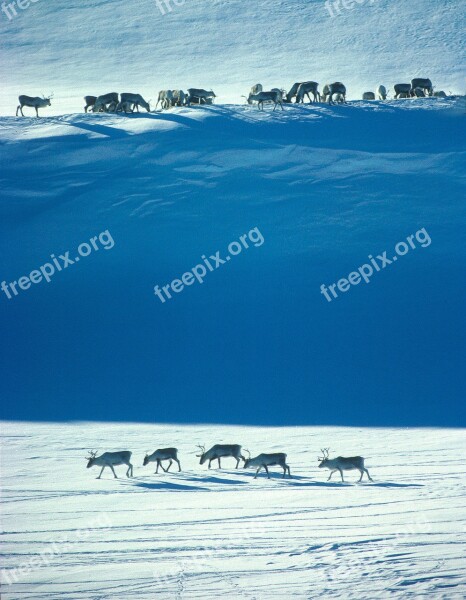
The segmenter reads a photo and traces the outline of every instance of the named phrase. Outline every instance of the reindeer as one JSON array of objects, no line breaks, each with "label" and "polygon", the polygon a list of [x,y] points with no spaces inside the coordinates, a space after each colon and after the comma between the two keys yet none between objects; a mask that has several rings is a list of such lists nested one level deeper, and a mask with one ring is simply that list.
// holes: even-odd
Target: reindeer
[{"label": "reindeer", "polygon": [[172,90],[161,90],[159,93],[157,102],[155,108],[156,110],[159,103],[161,103],[161,108],[163,109],[161,110],[170,108],[173,104],[174,99]]},{"label": "reindeer", "polygon": [[419,98],[426,97],[426,94],[422,88],[418,87],[417,87],[412,90],[411,95],[413,97]]},{"label": "reindeer", "polygon": [[359,482],[361,482],[364,473],[366,473],[369,480],[373,481],[364,465],[364,458],[360,456],[350,457],[346,458],[340,456],[334,459],[329,459],[329,448],[321,449],[322,455],[318,460],[320,461],[319,468],[326,468],[331,471],[328,480],[329,482],[334,472],[339,471],[343,482],[344,482],[343,471],[354,470],[359,470],[361,475]]},{"label": "reindeer", "polygon": [[224,457],[232,457],[237,460],[236,467],[237,469],[241,458],[244,462],[246,460],[241,453],[241,445],[219,445],[215,445],[206,452],[205,450],[205,446],[198,445],[201,451],[201,454],[195,456],[200,457],[200,465],[203,465],[208,459],[209,463],[208,468],[211,469],[211,462],[214,460],[218,460],[218,467],[221,468],[221,463],[220,459]]},{"label": "reindeer", "polygon": [[117,106],[116,107],[115,112],[124,112],[125,114],[129,112],[132,113],[134,112],[134,106],[132,102],[126,101],[124,102],[119,102]]},{"label": "reindeer", "polygon": [[133,477],[133,467],[130,461],[131,455],[131,451],[110,452],[106,452],[97,457],[97,452],[90,451],[89,456],[85,458],[88,461],[87,468],[91,468],[93,466],[103,466],[97,479],[100,479],[103,471],[107,467],[111,468],[115,478],[118,478],[113,467],[124,464],[128,466],[126,474],[127,477]]},{"label": "reindeer", "polygon": [[54,97],[52,93],[47,99],[43,94],[42,98],[38,97],[30,97],[26,95],[20,95],[18,98],[20,104],[18,106],[16,112],[16,116],[18,116],[18,110],[20,110],[22,116],[24,116],[23,110],[22,110],[24,106],[31,107],[35,108],[37,118],[39,115],[37,109],[52,105],[50,100]]},{"label": "reindeer", "polygon": [[377,92],[379,100],[386,100],[387,98],[387,91],[385,87],[386,86],[380,85],[378,88]]},{"label": "reindeer", "polygon": [[252,104],[252,101],[249,100],[249,96],[253,96],[258,94],[262,92],[263,88],[262,84],[255,84],[251,89],[248,97],[243,95],[241,97],[245,98],[248,104]]},{"label": "reindeer", "polygon": [[292,87],[285,97],[285,102],[287,103],[291,103],[293,98],[296,97],[299,88],[302,84],[302,82],[295,82]]},{"label": "reindeer", "polygon": [[97,97],[95,96],[85,96],[84,99],[86,103],[84,109],[87,114],[89,108],[91,108],[95,106],[95,101],[96,103]]},{"label": "reindeer", "polygon": [[98,96],[95,102],[92,112],[114,112],[116,109],[119,102],[118,93],[113,92]]},{"label": "reindeer", "polygon": [[253,101],[258,101],[258,110],[264,110],[263,106],[264,102],[270,102],[274,103],[274,112],[278,104],[280,105],[282,110],[284,110],[283,105],[283,98],[282,91],[275,87],[272,91],[262,92],[254,95],[250,94],[248,98],[248,104],[252,104]]},{"label": "reindeer", "polygon": [[151,112],[150,109],[150,102],[145,101],[143,97],[139,94],[127,93],[120,93],[120,102],[116,110],[118,110],[119,105],[124,105],[125,103],[129,103],[133,105],[132,109],[136,108],[136,109],[139,114],[139,105],[146,109],[147,112]]},{"label": "reindeer", "polygon": [[[180,472],[181,468],[180,462],[177,457],[178,450],[175,448],[166,448],[164,449],[159,449],[155,451],[150,455],[146,454],[143,462],[143,466],[145,466],[151,462],[157,462],[157,467],[155,473],[158,474],[159,465],[164,472],[168,472],[174,460],[178,465]],[[160,462],[169,460],[169,464],[166,470]]]},{"label": "reindeer", "polygon": [[[296,94],[296,103],[304,103],[304,96],[307,95],[310,103],[320,101],[320,94],[318,91],[318,83],[311,81],[305,82],[300,84]],[[309,93],[312,93],[313,97],[312,101]]]},{"label": "reindeer", "polygon": [[372,92],[364,92],[363,95],[362,99],[365,100],[375,100],[376,98],[374,93]]},{"label": "reindeer", "polygon": [[187,97],[186,93],[182,90],[172,90],[172,106],[179,106],[181,107],[185,105]]},{"label": "reindeer", "polygon": [[203,89],[189,88],[188,93],[187,104],[189,107],[192,101],[197,100],[198,104],[200,104],[203,102],[208,103],[208,100],[216,97],[215,93],[211,90],[212,91],[207,91]]},{"label": "reindeer", "polygon": [[253,467],[258,467],[254,479],[256,478],[261,468],[264,468],[270,480],[270,476],[268,466],[280,465],[283,469],[283,478],[285,478],[287,471],[289,477],[291,477],[290,468],[286,463],[286,459],[287,455],[284,453],[261,454],[254,458],[251,458],[250,452],[245,449],[249,456],[245,461],[244,468]]},{"label": "reindeer", "polygon": [[411,96],[416,95],[415,92],[416,89],[419,88],[424,92],[425,96],[433,96],[433,86],[431,80],[426,78],[416,78],[411,81]]},{"label": "reindeer", "polygon": [[323,91],[322,97],[324,102],[328,102],[330,104],[334,104],[333,96],[337,96],[336,97],[337,102],[342,103],[346,103],[346,88],[344,84],[340,82],[333,82],[335,83],[325,85]]},{"label": "reindeer", "polygon": [[407,84],[403,83],[401,84],[397,84],[394,86],[395,94],[395,99],[402,98],[407,98],[410,96],[411,90],[411,84]]}]

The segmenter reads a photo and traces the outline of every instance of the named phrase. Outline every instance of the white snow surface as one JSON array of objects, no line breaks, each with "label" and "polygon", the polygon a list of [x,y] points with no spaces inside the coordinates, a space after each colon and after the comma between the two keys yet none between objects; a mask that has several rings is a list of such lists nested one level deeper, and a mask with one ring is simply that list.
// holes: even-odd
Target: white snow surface
[{"label": "white snow surface", "polygon": [[[2,424],[2,518],[3,540],[2,600],[126,599],[243,598],[247,599],[322,598],[365,599],[396,598],[463,599],[466,593],[466,576],[464,568],[465,497],[464,430],[418,429],[375,429],[323,427],[270,428],[206,425],[184,426],[98,423],[38,424],[8,422]],[[269,481],[263,473],[255,480],[253,470],[234,469],[234,459],[224,459],[221,470],[198,465],[196,444],[239,443],[253,453],[287,451],[292,477],[284,479],[275,467]],[[345,483],[316,467],[321,447],[330,445],[332,455],[363,455],[374,482],[356,483],[360,473],[345,472]],[[87,470],[85,459],[88,449],[103,451],[129,449],[133,451],[134,478],[124,477],[125,467],[117,467],[118,480],[107,469],[97,481],[98,468]],[[183,471],[154,475],[155,464],[142,467],[144,452],[177,445]],[[25,566],[11,585],[12,570]],[[26,566],[35,557],[35,566]]]},{"label": "white snow surface", "polygon": [[393,91],[393,84],[407,82],[416,77],[430,77],[437,88],[463,94],[465,72],[464,3],[460,0],[362,0],[347,3],[353,9],[343,9],[332,18],[324,0],[190,0],[171,2],[172,10],[162,14],[154,0],[140,0],[136,3],[125,0],[37,0],[11,20],[0,12],[2,93],[0,97],[0,114],[14,115],[19,94],[35,95],[54,93],[53,107],[47,110],[48,115],[83,111],[83,95],[97,95],[109,92],[137,92],[154,101],[160,89],[214,88],[219,103],[239,103],[252,85],[261,82],[266,90],[276,86],[289,89],[294,82],[313,80],[323,85],[332,81],[344,81],[351,99],[361,98],[363,92],[376,89],[381,83]]}]

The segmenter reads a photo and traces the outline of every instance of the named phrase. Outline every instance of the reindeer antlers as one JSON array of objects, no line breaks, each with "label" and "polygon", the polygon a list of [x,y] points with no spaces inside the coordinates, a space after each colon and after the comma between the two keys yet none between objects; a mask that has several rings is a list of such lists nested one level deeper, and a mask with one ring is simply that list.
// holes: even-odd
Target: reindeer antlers
[{"label": "reindeer antlers", "polygon": [[201,451],[202,454],[200,455],[196,455],[197,457],[201,457],[205,452],[205,444],[204,446],[200,445],[197,445],[197,446]]},{"label": "reindeer antlers", "polygon": [[94,452],[89,450],[88,453],[89,451],[89,455],[90,456],[86,457],[86,460],[92,459],[96,457],[97,455],[97,451]]},{"label": "reindeer antlers", "polygon": [[329,452],[330,448],[323,448],[325,449],[321,449],[322,455],[322,457],[319,457],[318,460],[321,461],[328,459],[329,455]]},{"label": "reindeer antlers", "polygon": [[244,447],[244,451],[248,453],[248,459],[252,458],[251,457],[251,454],[249,450],[245,448]]}]

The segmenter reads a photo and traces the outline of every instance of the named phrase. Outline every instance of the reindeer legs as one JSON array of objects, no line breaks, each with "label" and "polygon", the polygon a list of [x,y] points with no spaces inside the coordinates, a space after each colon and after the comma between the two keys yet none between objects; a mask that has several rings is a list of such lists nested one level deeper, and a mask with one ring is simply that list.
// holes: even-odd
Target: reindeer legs
[{"label": "reindeer legs", "polygon": [[[364,472],[366,473],[368,478],[371,482],[373,481],[369,474],[368,470],[365,468],[364,467]],[[361,477],[362,479],[362,474]]]}]

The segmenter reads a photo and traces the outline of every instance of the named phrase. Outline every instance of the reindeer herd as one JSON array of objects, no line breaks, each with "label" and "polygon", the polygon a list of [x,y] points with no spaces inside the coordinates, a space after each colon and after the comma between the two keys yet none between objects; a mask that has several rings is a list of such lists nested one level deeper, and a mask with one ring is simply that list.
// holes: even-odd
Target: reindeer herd
[{"label": "reindeer herd", "polygon": [[[221,458],[234,458],[236,462],[236,469],[238,469],[241,459],[244,463],[244,468],[257,468],[254,480],[259,473],[263,468],[270,480],[269,466],[280,466],[283,470],[283,478],[288,474],[289,479],[291,477],[290,468],[286,462],[287,454],[283,453],[263,453],[253,458],[248,450],[244,449],[248,455],[247,459],[243,456],[241,445],[234,444],[232,445],[216,444],[206,451],[205,446],[199,445],[200,454],[195,455],[200,459],[200,465],[207,463],[210,470],[212,461],[218,461],[218,468],[221,469]],[[356,470],[360,472],[360,483],[365,473],[370,481],[373,481],[364,465],[364,458],[360,456],[329,458],[329,448],[321,449],[322,455],[318,460],[318,467],[330,470],[330,475],[327,481],[331,479],[334,472],[339,472],[343,483],[344,482],[343,471]],[[118,478],[113,467],[123,465],[128,467],[126,473],[127,477],[133,477],[133,466],[130,461],[132,455],[131,451],[106,452],[99,456],[92,450],[87,458],[87,469],[97,465],[102,468],[97,479],[101,478],[102,473],[106,467],[111,469],[115,478]],[[174,462],[178,465],[179,473],[181,470],[181,466],[176,448],[158,449],[151,454],[146,453],[143,462],[143,467],[152,462],[157,464],[155,474],[159,472],[159,466],[166,474]],[[168,461],[168,465],[165,469],[162,463]]]},{"label": "reindeer herd", "polygon": [[[274,112],[278,105],[284,111],[283,104],[294,102],[298,104],[304,103],[306,96],[310,103],[321,102],[331,104],[346,103],[346,86],[340,82],[336,82],[325,85],[320,93],[318,83],[313,81],[296,82],[287,94],[284,89],[274,88],[268,91],[264,91],[262,84],[257,84],[252,87],[248,96],[243,96],[249,105],[257,104],[259,110],[263,110],[266,102],[274,105]],[[132,113],[141,107],[151,113],[150,100],[146,101],[141,94],[112,92],[98,96],[89,95],[84,97],[85,103],[84,112],[117,112]],[[161,111],[176,107],[190,106],[194,104],[212,104],[216,95],[213,91],[200,88],[189,88],[186,93],[182,90],[160,90],[154,111],[155,113],[160,103]],[[435,91],[430,79],[416,78],[409,83],[402,83],[394,85],[394,98],[416,98],[432,96],[446,99],[447,95],[444,91]],[[32,97],[20,95],[16,115],[20,112],[24,117],[23,106],[35,108],[38,117],[38,109],[50,106],[52,96]],[[362,100],[387,100],[388,94],[386,87],[380,84],[376,92],[364,92]]]}]

